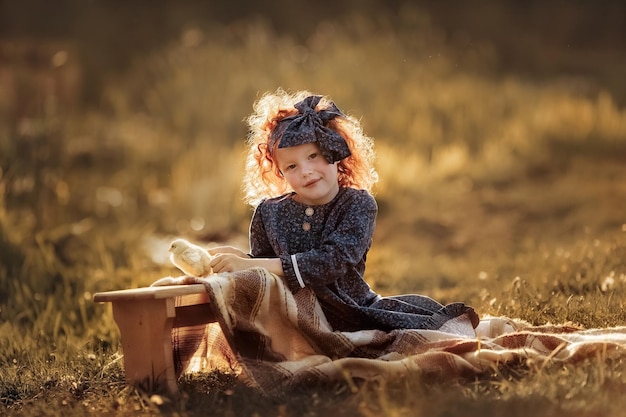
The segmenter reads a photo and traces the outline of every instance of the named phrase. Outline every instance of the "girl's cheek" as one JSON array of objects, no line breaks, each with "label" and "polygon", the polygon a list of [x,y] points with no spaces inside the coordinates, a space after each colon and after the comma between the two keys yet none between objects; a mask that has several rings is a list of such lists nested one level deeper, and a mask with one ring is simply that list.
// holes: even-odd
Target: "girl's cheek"
[{"label": "girl's cheek", "polygon": [[286,183],[292,184],[294,179],[292,173],[286,173],[288,174],[284,174],[284,179],[288,182]]}]

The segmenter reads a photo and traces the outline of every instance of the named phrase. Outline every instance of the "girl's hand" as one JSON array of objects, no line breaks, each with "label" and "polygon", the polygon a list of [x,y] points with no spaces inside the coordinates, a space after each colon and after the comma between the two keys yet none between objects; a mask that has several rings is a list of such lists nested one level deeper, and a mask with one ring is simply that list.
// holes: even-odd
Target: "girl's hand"
[{"label": "girl's hand", "polygon": [[[236,253],[217,253],[213,258],[210,264],[215,273],[226,272],[233,272],[248,269],[254,266],[253,259],[244,254],[240,251]],[[239,252],[243,254],[243,257],[239,256]]]},{"label": "girl's hand", "polygon": [[[251,258],[246,254],[239,250],[235,249],[235,253],[229,253],[225,252],[221,253],[216,253],[210,263],[211,267],[214,273],[227,272],[234,272],[257,267],[265,268],[271,273],[281,276],[285,275],[284,274],[280,258]],[[242,253],[242,257],[238,255]]]},{"label": "girl's hand", "polygon": [[232,254],[238,256],[242,258],[246,258],[248,257],[246,253],[239,249],[231,246],[219,246],[217,247],[209,248],[208,250],[211,255],[216,256],[214,255],[225,254]]}]

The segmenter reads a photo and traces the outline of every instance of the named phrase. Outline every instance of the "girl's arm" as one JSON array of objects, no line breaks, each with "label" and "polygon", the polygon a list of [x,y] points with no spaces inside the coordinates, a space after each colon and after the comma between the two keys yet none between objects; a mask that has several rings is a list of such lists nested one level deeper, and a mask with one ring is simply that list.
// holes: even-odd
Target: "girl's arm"
[{"label": "girl's arm", "polygon": [[270,272],[283,277],[284,274],[280,258],[251,258],[246,255],[242,257],[232,254],[217,254],[210,263],[214,273],[239,271],[256,267],[261,267],[266,269]]},{"label": "girl's arm", "polygon": [[231,246],[216,246],[218,247],[209,248],[207,249],[209,253],[213,256],[215,256],[221,254],[233,254],[238,256],[241,257],[247,256],[245,252],[244,252],[238,248]]}]

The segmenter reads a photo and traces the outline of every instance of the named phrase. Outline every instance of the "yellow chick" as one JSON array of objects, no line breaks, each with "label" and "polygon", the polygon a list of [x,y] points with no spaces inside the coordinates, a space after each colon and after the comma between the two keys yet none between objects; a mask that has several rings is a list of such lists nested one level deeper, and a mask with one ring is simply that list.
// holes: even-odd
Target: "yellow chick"
[{"label": "yellow chick", "polygon": [[172,242],[168,250],[172,263],[187,275],[197,277],[206,277],[212,273],[210,262],[212,258],[207,250],[184,239],[180,238]]}]

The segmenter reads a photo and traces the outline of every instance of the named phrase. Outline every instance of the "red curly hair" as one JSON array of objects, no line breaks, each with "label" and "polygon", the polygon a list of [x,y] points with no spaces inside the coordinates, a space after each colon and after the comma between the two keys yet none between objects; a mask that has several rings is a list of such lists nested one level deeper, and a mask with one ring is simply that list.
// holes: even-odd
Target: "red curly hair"
[{"label": "red curly hair", "polygon": [[[247,119],[249,133],[247,141],[248,149],[243,185],[247,201],[254,206],[264,199],[279,196],[291,191],[278,168],[274,155],[279,141],[269,141],[272,134],[282,119],[294,115],[298,112],[293,105],[313,94],[307,91],[299,91],[295,93],[289,93],[279,88],[274,92],[264,94],[253,106],[254,111]],[[328,122],[328,127],[339,133],[346,141],[351,151],[351,155],[338,162],[338,181],[340,187],[350,187],[364,189],[371,192],[373,185],[378,181],[378,176],[373,166],[375,156],[372,139],[364,135],[360,122],[347,114],[345,117],[338,117]],[[326,109],[329,105],[330,99],[323,97],[315,110]]]}]

